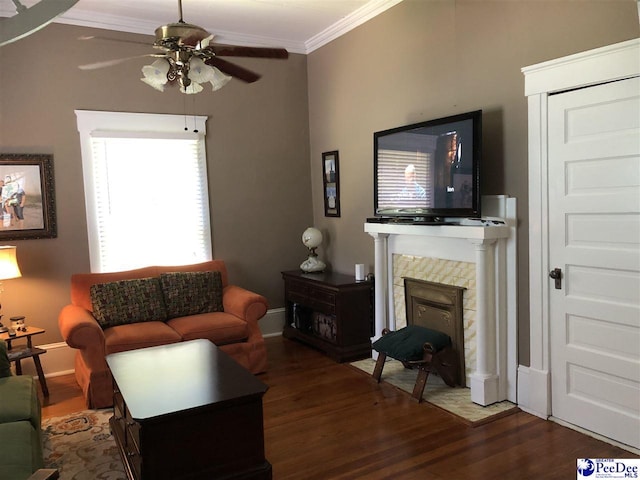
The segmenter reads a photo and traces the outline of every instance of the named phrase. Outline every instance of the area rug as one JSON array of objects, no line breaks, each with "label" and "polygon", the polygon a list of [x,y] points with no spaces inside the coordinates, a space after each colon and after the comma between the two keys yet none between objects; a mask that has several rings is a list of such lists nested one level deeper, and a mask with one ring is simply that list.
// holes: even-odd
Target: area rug
[{"label": "area rug", "polygon": [[61,480],[126,480],[124,469],[117,447],[110,431],[108,421],[114,412],[111,408],[101,410],[87,410],[59,417],[54,417],[44,420],[42,424],[44,437],[44,459],[46,468],[55,468],[59,470]]},{"label": "area rug", "polygon": [[[471,426],[478,426],[519,411],[516,405],[508,401],[500,402],[484,407],[472,402],[469,388],[456,387],[454,388],[447,386],[441,378],[432,374],[428,378],[427,384],[423,396],[425,401],[442,409],[458,417]],[[380,379],[410,394],[413,390],[418,371],[405,368],[400,361],[388,359],[385,365]],[[357,369],[370,375],[374,372],[375,363],[374,359],[370,358],[350,363]]]}]

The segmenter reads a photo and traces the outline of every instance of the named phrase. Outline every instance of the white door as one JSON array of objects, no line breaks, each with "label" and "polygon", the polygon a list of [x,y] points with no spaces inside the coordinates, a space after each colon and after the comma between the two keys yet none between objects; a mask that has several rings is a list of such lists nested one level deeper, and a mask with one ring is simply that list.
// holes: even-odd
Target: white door
[{"label": "white door", "polygon": [[549,277],[552,396],[552,416],[636,448],[640,448],[640,78],[633,78],[549,96],[549,256],[551,269],[560,268],[561,285]]}]

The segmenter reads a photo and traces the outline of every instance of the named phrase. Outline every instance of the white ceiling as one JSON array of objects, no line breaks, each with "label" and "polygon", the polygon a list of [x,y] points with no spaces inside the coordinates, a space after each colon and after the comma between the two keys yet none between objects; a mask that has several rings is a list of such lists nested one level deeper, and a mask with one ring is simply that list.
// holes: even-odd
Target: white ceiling
[{"label": "white ceiling", "polygon": [[[283,47],[293,53],[309,53],[395,5],[403,0],[182,0],[184,22],[198,25],[213,33],[217,43],[245,45]],[[165,24],[175,22],[179,19],[178,0],[81,0],[54,22],[97,28],[152,35],[156,27]],[[12,0],[0,0],[0,16],[12,16],[16,13]],[[25,7],[32,7],[39,0],[20,0]]]}]

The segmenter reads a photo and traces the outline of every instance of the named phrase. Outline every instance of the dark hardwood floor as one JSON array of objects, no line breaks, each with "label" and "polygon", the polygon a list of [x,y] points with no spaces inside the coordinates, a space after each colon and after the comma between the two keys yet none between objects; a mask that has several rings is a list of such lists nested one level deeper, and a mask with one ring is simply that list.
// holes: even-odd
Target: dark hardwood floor
[{"label": "dark hardwood floor", "polygon": [[[280,337],[267,339],[269,372],[258,377],[270,387],[264,398],[264,412],[266,457],[272,463],[274,480],[381,479],[405,480],[510,479],[575,479],[577,458],[638,458],[629,452],[557,424],[520,412],[477,427],[470,427],[456,417],[427,403],[418,404],[407,394],[386,383],[378,385],[367,375],[346,364],[338,364],[313,349]],[[85,408],[79,389],[72,376],[48,378],[50,397],[43,405],[44,418],[71,413]]]}]

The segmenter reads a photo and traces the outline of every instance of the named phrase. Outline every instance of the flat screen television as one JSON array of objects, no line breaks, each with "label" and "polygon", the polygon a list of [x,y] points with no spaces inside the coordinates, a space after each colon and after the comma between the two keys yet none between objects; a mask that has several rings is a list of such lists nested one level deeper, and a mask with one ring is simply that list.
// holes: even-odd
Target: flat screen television
[{"label": "flat screen television", "polygon": [[386,220],[428,223],[444,222],[449,217],[481,217],[480,192],[481,140],[482,110],[426,121],[374,133],[374,207],[375,217],[367,220],[382,222]]}]

